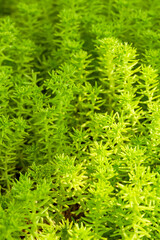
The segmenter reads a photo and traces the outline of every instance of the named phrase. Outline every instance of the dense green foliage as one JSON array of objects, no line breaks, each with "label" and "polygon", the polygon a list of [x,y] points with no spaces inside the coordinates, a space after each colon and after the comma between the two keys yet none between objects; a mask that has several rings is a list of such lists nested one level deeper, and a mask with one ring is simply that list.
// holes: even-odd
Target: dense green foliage
[{"label": "dense green foliage", "polygon": [[160,239],[160,59],[160,25],[159,18],[160,4],[159,0],[45,0],[0,0],[0,184],[1,188],[0,199],[0,240],[24,239],[29,240],[99,240],[103,239],[118,240]]}]

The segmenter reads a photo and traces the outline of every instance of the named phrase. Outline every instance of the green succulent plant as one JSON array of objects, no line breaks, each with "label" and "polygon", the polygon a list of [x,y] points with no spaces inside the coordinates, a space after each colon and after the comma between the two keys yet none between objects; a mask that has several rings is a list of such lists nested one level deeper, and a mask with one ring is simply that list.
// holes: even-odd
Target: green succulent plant
[{"label": "green succulent plant", "polygon": [[104,239],[113,240],[135,240],[160,239],[160,187],[160,73],[160,62],[159,57],[160,47],[159,16],[160,4],[158,0],[132,0],[128,1],[124,0],[67,0],[45,0],[20,1],[12,0],[4,1],[0,0],[0,191],[0,240],[13,240],[17,239],[36,240],[100,240]]}]

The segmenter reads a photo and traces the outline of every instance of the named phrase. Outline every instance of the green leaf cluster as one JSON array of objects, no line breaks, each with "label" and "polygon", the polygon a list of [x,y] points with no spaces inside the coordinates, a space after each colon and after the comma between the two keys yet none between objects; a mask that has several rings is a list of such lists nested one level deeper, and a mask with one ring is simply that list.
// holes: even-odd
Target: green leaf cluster
[{"label": "green leaf cluster", "polygon": [[29,240],[100,240],[104,239],[113,240],[135,240],[160,239],[160,166],[160,62],[159,58],[160,48],[159,16],[160,4],[158,0],[129,0],[67,0],[27,0],[10,0],[6,1],[0,0],[0,191],[0,240],[24,239]]}]

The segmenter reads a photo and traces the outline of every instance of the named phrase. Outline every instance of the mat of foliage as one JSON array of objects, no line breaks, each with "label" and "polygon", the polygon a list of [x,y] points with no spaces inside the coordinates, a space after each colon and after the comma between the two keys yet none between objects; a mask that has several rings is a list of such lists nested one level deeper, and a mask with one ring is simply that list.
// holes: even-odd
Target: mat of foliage
[{"label": "mat of foliage", "polygon": [[31,240],[99,240],[103,239],[118,240],[160,239],[160,56],[160,0],[44,0],[0,0],[0,191],[0,240],[26,239]]}]

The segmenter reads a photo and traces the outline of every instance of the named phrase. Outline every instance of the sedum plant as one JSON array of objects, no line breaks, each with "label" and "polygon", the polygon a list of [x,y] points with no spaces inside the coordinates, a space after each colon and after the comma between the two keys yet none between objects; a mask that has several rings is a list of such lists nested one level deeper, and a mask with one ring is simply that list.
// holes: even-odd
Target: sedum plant
[{"label": "sedum plant", "polygon": [[159,205],[160,163],[160,100],[159,27],[158,16],[160,5],[158,0],[137,0],[133,1],[119,0],[92,0],[87,1],[81,0],[46,0],[19,1],[9,0],[0,2],[0,191],[0,240],[24,239],[29,240],[79,240],[100,240],[104,239],[113,240],[135,240],[160,239]]}]

